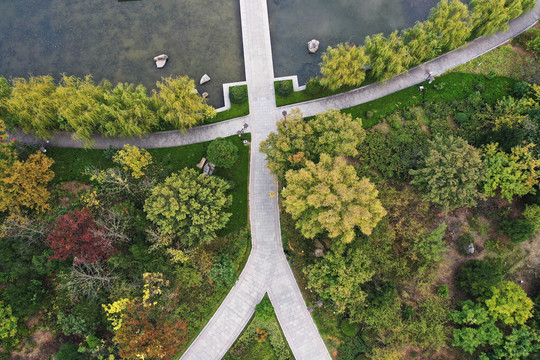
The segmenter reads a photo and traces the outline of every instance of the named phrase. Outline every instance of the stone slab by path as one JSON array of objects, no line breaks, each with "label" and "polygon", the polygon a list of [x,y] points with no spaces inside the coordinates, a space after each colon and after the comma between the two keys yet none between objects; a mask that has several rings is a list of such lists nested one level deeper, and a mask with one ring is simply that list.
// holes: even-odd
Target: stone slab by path
[{"label": "stone slab by path", "polygon": [[537,0],[537,4],[534,9],[509,23],[509,28],[506,32],[476,39],[465,46],[452,51],[412,69],[408,73],[397,76],[381,84],[373,84],[336,95],[320,99],[279,107],[281,111],[289,111],[294,108],[299,108],[306,117],[315,115],[331,108],[338,109],[343,109],[377,99],[414,85],[426,81],[429,72],[434,76],[439,75],[459,65],[463,64],[484,54],[503,44],[518,35],[535,25],[540,17],[540,0]]}]

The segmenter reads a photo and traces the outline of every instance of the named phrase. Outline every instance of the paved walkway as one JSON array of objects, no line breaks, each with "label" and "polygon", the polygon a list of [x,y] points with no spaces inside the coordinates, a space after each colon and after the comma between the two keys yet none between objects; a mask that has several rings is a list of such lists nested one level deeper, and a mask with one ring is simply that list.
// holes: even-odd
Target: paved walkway
[{"label": "paved walkway", "polygon": [[277,183],[266,167],[265,156],[258,151],[259,143],[266,139],[270,131],[275,131],[279,113],[276,109],[273,82],[274,77],[266,0],[240,0],[246,79],[250,95],[250,128],[252,139],[250,166],[249,199],[252,242],[252,253],[238,281],[209,323],[181,359],[213,360],[220,359],[230,347],[246,325],[264,294],[268,292],[281,326],[294,355],[297,360],[326,360],[330,357],[314,323],[309,314],[297,284],[285,258],[282,248],[279,218],[278,197],[270,197],[271,192],[277,193]]}]

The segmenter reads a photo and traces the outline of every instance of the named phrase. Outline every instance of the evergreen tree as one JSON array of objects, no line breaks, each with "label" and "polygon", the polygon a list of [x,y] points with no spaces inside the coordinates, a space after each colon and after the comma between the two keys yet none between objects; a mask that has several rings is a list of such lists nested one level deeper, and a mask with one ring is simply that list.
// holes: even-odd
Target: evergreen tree
[{"label": "evergreen tree", "polygon": [[461,206],[474,206],[482,194],[478,191],[478,183],[483,180],[482,169],[482,162],[478,150],[461,138],[451,136],[447,138],[436,136],[434,140],[430,142],[430,146],[418,169],[409,171],[414,178],[411,183],[417,186],[424,191],[426,200],[443,206],[446,212]]}]

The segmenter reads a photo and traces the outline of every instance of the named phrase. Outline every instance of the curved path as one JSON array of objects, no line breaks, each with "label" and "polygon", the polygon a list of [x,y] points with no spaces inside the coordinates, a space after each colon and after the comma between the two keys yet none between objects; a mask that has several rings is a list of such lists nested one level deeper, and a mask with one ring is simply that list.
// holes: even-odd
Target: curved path
[{"label": "curved path", "polygon": [[[275,127],[281,111],[299,107],[307,117],[333,108],[341,109],[376,99],[426,80],[428,71],[437,75],[468,61],[502,44],[535,24],[540,16],[540,0],[533,11],[511,22],[507,32],[475,40],[467,46],[437,58],[383,84],[375,84],[331,97],[283,107],[276,109],[273,84],[274,79],[267,8],[266,0],[240,0],[246,78],[249,90],[251,115],[245,117],[190,129],[185,135],[175,131],[155,133],[139,139],[112,139],[96,138],[95,148],[120,147],[125,143],[148,148],[176,146],[211,140],[216,137],[234,135],[246,122],[250,125],[253,147],[251,153],[249,195],[250,215],[253,248],[247,263],[239,279],[210,321],[185,353],[181,359],[212,360],[220,359],[233,343],[253,314],[255,306],[267,292],[273,304],[279,321],[296,360],[331,359],[308,311],[282,250],[277,196],[272,198],[271,193],[277,193],[277,183],[266,167],[264,157],[258,150],[259,145]],[[50,141],[50,145],[64,147],[82,147],[67,134],[60,134]],[[40,143],[30,136],[15,134],[24,143]]]}]

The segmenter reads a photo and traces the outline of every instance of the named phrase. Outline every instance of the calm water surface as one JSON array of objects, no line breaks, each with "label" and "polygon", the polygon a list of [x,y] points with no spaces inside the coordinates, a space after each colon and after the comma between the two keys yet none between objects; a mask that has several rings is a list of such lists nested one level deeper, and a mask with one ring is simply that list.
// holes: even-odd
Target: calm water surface
[{"label": "calm water surface", "polygon": [[[154,0],[132,1],[100,0],[0,0],[0,73],[6,77],[49,74],[57,78],[63,73],[81,76],[92,74],[97,81],[106,78],[114,83],[121,82],[141,83],[150,88],[155,87],[155,83],[162,76],[188,75],[198,81],[205,72],[213,79],[210,83],[198,87],[201,92],[206,91],[210,93],[209,103],[215,106],[223,104],[221,83],[244,80],[243,58],[238,0]],[[163,53],[169,54],[169,61],[164,69],[156,69],[152,57]]]},{"label": "calm water surface", "polygon": [[[275,76],[298,75],[301,84],[318,73],[321,54],[329,46],[333,46],[339,43],[347,42],[359,45],[363,43],[365,36],[380,33],[388,34],[394,30],[399,30],[412,26],[418,20],[422,21],[427,19],[431,8],[436,6],[439,0],[268,0],[273,57]],[[307,51],[307,42],[314,38],[320,41],[319,52],[311,56]]]}]

